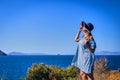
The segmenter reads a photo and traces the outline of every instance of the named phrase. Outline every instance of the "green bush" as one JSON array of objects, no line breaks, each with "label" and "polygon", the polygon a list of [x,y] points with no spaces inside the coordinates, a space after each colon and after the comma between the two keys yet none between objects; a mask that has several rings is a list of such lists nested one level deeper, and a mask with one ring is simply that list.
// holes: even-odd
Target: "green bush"
[{"label": "green bush", "polygon": [[28,74],[26,80],[47,80],[48,78],[48,76],[51,71],[48,67],[49,66],[47,66],[44,64],[35,64],[31,67],[33,68],[28,69],[28,73],[26,74]]},{"label": "green bush", "polygon": [[32,65],[32,68],[29,68],[27,73],[27,77],[21,80],[77,80],[78,75],[79,73],[79,69],[73,66],[70,66],[67,68],[66,69],[55,66],[50,66],[43,64],[36,64]]}]

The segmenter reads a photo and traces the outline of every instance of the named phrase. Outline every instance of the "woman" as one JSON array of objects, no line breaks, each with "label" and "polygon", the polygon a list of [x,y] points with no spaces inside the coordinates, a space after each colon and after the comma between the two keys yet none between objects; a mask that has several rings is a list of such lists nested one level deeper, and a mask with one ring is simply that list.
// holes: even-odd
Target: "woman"
[{"label": "woman", "polygon": [[[82,20],[81,25],[80,29],[79,29],[77,34],[75,38],[75,41],[79,43],[78,44],[76,54],[74,57],[71,65],[78,67],[80,70],[80,75],[82,79],[83,80],[94,80],[93,75],[93,70],[94,58],[94,54],[96,46],[96,44],[92,35],[91,32],[93,29],[94,28],[92,24],[91,23],[87,23],[87,24],[83,21]],[[82,30],[83,32],[84,30],[84,34],[80,39],[79,36]]]}]

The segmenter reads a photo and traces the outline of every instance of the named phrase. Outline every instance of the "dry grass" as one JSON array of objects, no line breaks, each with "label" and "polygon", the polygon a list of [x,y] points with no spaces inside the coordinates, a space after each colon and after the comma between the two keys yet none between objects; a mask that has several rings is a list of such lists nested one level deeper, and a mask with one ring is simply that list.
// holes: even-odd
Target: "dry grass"
[{"label": "dry grass", "polygon": [[103,73],[99,74],[98,73],[94,73],[94,76],[95,80],[120,80],[120,72],[119,72],[115,70],[110,70],[112,71],[107,71]]},{"label": "dry grass", "polygon": [[101,59],[97,59],[95,62],[94,67],[94,76],[95,80],[120,80],[120,72],[116,70],[108,70],[107,66],[108,64],[108,62],[106,58],[99,58]]}]

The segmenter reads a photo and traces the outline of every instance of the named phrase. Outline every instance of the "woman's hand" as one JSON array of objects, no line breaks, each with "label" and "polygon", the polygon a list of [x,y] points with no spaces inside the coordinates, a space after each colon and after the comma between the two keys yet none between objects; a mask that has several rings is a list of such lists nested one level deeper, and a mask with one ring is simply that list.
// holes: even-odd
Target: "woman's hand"
[{"label": "woman's hand", "polygon": [[86,39],[85,39],[84,44],[93,54],[95,50],[95,49],[90,48],[89,44],[88,46],[88,41],[90,40]]},{"label": "woman's hand", "polygon": [[83,26],[80,26],[79,32],[80,31],[84,30],[83,29]]}]

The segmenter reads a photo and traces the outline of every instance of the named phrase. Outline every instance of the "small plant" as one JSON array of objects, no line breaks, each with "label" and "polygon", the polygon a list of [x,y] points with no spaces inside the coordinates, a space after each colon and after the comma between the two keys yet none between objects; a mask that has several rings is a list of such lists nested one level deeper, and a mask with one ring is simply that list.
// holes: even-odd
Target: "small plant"
[{"label": "small plant", "polygon": [[47,80],[48,78],[48,76],[51,71],[49,68],[47,68],[49,67],[44,64],[35,64],[31,67],[33,68],[28,69],[28,74],[26,80]]},{"label": "small plant", "polygon": [[98,58],[100,59],[96,59],[94,63],[94,72],[97,73],[101,74],[102,73],[108,70],[108,60],[105,58]]},{"label": "small plant", "polygon": [[108,69],[108,60],[105,58],[98,58],[100,59],[96,59],[94,65],[94,76],[95,80],[109,80],[108,77],[109,70]]}]

